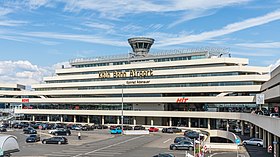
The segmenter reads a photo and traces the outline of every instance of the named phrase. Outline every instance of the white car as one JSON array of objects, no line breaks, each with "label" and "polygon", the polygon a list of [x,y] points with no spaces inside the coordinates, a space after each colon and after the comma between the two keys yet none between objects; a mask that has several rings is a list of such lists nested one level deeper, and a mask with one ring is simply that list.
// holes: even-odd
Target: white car
[{"label": "white car", "polygon": [[63,130],[65,128],[58,128],[50,130],[49,129],[48,133],[51,134],[55,131],[59,130]]},{"label": "white car", "polygon": [[243,143],[243,145],[255,145],[261,147],[259,146],[263,146],[263,140],[258,138],[252,138],[248,140],[244,140]]},{"label": "white car", "polygon": [[270,117],[279,117],[279,114],[277,113],[272,113],[271,112]]}]

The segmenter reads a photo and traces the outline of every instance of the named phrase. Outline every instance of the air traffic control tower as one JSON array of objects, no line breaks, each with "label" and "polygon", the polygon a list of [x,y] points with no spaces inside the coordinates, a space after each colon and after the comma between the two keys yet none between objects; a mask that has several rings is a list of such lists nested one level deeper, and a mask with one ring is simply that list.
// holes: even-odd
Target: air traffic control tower
[{"label": "air traffic control tower", "polygon": [[140,37],[136,37],[128,39],[128,41],[131,46],[133,50],[132,57],[146,57],[148,54],[151,47],[154,42],[154,39],[150,38]]}]

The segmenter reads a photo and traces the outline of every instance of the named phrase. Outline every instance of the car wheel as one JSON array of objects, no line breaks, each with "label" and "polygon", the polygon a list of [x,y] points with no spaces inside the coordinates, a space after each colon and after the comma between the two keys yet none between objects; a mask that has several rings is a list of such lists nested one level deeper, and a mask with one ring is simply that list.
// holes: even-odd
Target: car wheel
[{"label": "car wheel", "polygon": [[66,133],[66,136],[69,136],[69,133]]},{"label": "car wheel", "polygon": [[55,133],[55,136],[58,136],[58,133]]},{"label": "car wheel", "polygon": [[247,145],[246,141],[245,143],[244,141],[243,145]]},{"label": "car wheel", "polygon": [[174,145],[172,148],[172,150],[176,150],[177,149]]},{"label": "car wheel", "polygon": [[47,144],[47,142],[45,141],[43,141],[43,144]]},{"label": "car wheel", "polygon": [[193,147],[189,147],[189,151],[193,151]]},{"label": "car wheel", "polygon": [[59,141],[58,144],[61,145],[61,141]]},{"label": "car wheel", "polygon": [[262,145],[259,143],[257,143],[257,146],[260,147]]}]

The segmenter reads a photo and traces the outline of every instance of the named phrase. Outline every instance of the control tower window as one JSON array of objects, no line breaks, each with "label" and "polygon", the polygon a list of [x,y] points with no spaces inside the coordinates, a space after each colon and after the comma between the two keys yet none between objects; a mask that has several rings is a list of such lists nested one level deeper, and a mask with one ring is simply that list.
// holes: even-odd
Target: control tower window
[{"label": "control tower window", "polygon": [[148,48],[148,43],[144,43],[144,48]]}]

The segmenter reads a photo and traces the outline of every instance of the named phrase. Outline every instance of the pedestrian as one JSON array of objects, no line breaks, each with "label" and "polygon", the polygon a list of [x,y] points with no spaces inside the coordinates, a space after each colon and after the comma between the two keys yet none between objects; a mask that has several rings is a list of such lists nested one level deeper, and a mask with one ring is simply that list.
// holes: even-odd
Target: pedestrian
[{"label": "pedestrian", "polygon": [[82,133],[78,132],[78,140],[81,140],[81,134]]}]

